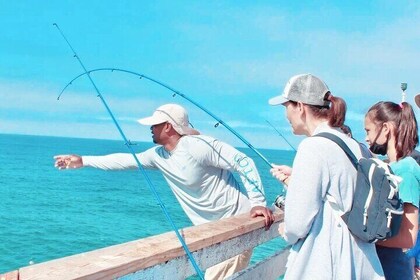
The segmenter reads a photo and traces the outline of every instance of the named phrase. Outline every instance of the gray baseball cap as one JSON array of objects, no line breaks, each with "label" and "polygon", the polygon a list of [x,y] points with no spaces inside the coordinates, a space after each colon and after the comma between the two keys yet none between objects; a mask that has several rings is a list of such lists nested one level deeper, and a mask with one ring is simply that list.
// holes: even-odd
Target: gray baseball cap
[{"label": "gray baseball cap", "polygon": [[415,98],[415,102],[420,109],[420,93],[416,95]]},{"label": "gray baseball cap", "polygon": [[281,105],[289,101],[301,102],[305,104],[320,106],[328,106],[330,103],[330,101],[324,99],[326,95],[330,91],[328,87],[322,80],[315,76],[311,74],[300,74],[294,76],[290,78],[286,85],[282,94],[273,98],[269,99],[269,105]]}]

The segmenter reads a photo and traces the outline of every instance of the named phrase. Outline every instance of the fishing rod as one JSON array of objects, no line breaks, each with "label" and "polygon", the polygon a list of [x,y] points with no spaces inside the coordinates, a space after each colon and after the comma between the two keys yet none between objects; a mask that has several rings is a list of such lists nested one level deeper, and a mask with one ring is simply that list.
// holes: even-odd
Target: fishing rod
[{"label": "fishing rod", "polygon": [[102,71],[121,72],[131,74],[137,76],[141,79],[145,79],[157,84],[173,92],[173,98],[177,95],[182,97],[209,115],[217,121],[215,125],[216,128],[220,123],[244,143],[262,159],[266,163],[271,167],[273,167],[271,163],[249,142],[232,128],[221,119],[193,100],[184,94],[161,82],[155,79],[139,73],[133,71],[117,68],[97,68],[89,71],[85,70],[85,72],[80,74],[71,80],[63,89],[57,98],[59,100],[64,91],[76,80],[82,76],[87,75],[90,77],[90,74],[94,72]]},{"label": "fishing rod", "polygon": [[267,120],[265,121],[279,134],[292,149],[296,152],[296,150],[288,140],[282,135],[278,129]]},{"label": "fishing rod", "polygon": [[[279,195],[277,195],[275,199],[273,204],[277,206],[279,208],[284,211],[285,202],[286,194],[287,192],[285,187],[283,187]],[[296,152],[296,150],[293,146],[273,124],[267,120],[265,121],[279,134],[292,149]],[[284,185],[284,182],[283,183]]]},{"label": "fishing rod", "polygon": [[[81,66],[87,75],[97,94],[97,95],[101,100],[107,111],[111,117],[113,121],[130,152],[133,156],[140,170],[146,179],[147,182],[150,189],[151,190],[163,211],[167,219],[171,225],[187,255],[195,270],[200,278],[200,279],[204,279],[203,273],[197,264],[180,233],[178,229],[170,216],[167,210],[155,188],[146,172],[136,155],[135,152],[131,146],[131,143],[127,139],[119,124],[115,118],[107,103],[93,80],[80,58],[71,45],[64,34],[56,23],[52,24],[56,27],[72,51],[74,56],[78,61]],[[59,96],[57,99],[59,100]]]}]

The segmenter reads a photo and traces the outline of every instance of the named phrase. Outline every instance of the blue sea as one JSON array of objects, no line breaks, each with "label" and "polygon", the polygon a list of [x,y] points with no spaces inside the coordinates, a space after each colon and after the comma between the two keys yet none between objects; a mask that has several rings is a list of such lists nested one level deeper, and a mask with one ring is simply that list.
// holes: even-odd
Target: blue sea
[{"label": "blue sea", "polygon": [[[0,134],[0,274],[25,266],[113,245],[171,231],[171,228],[143,176],[139,171],[106,171],[88,168],[60,171],[54,168],[53,156],[61,154],[98,155],[119,152],[129,152],[122,141],[19,135]],[[148,175],[178,228],[190,226],[190,222],[183,212],[159,171],[147,170]],[[268,203],[272,204],[277,194],[281,192],[282,186],[269,174],[269,166],[250,149],[241,149],[255,160],[265,187]],[[276,249],[286,246],[280,237],[255,249],[251,261],[253,263],[273,254]],[[270,162],[291,165],[295,152],[288,151],[259,149]],[[152,143],[137,142],[133,147],[137,153],[151,147]]]}]

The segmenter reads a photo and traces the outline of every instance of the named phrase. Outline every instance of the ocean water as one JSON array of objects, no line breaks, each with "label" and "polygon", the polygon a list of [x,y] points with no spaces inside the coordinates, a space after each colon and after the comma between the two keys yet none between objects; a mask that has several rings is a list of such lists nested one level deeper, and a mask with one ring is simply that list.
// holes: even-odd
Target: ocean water
[{"label": "ocean water", "polygon": [[[0,134],[0,274],[25,266],[96,249],[170,231],[171,229],[149,188],[142,174],[138,170],[122,171],[105,171],[88,168],[60,171],[54,168],[53,156],[59,154],[100,155],[118,152],[129,152],[122,141]],[[159,171],[147,170],[149,176],[178,228],[190,226],[190,222],[183,212]],[[240,149],[253,158],[257,165],[264,185],[268,204],[272,203],[281,190],[281,185],[269,174],[269,166],[264,162],[250,149]],[[286,246],[280,237],[255,249],[251,261],[253,263],[273,254],[277,249]],[[292,151],[268,150],[258,150],[271,162],[291,165],[294,155]],[[140,142],[133,146],[137,153],[154,145],[152,143]]]}]

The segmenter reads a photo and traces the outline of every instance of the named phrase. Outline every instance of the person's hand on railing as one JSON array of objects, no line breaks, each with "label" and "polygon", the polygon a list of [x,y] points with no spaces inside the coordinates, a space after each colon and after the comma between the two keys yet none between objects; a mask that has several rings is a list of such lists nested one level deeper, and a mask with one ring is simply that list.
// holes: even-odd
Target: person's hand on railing
[{"label": "person's hand on railing", "polygon": [[265,226],[265,230],[268,230],[273,223],[275,219],[275,218],[272,212],[269,208],[262,206],[255,206],[252,208],[250,213],[252,218],[254,218],[258,216],[264,216],[265,220],[264,221]]}]

